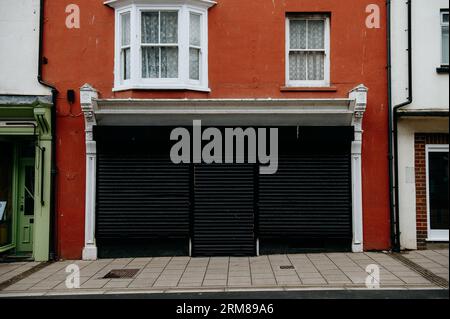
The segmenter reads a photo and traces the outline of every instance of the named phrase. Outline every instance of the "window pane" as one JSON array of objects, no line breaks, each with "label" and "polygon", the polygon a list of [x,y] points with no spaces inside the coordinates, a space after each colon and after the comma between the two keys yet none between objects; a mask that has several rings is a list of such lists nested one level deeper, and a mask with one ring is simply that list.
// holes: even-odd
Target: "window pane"
[{"label": "window pane", "polygon": [[449,167],[449,152],[428,152],[428,178],[430,221],[430,229],[439,230],[449,229]]},{"label": "window pane", "polygon": [[290,52],[289,57],[289,76],[290,80],[306,80],[306,58],[307,54],[303,52]]},{"label": "window pane", "polygon": [[121,39],[122,46],[126,46],[130,45],[130,13],[126,13],[121,15]]},{"label": "window pane", "polygon": [[201,40],[200,21],[200,15],[198,14],[191,13],[190,16],[190,45],[196,46],[200,46],[201,44]]},{"label": "window pane", "polygon": [[128,48],[122,50],[122,78],[125,80],[130,79],[130,48]]},{"label": "window pane", "polygon": [[142,77],[145,78],[159,78],[159,48],[155,47],[143,47],[142,50]]},{"label": "window pane", "polygon": [[174,47],[162,47],[161,50],[161,78],[178,78],[178,48]]},{"label": "window pane", "polygon": [[290,48],[293,49],[306,49],[306,20],[290,20]]},{"label": "window pane", "polygon": [[308,55],[308,80],[324,80],[324,53],[322,52],[309,52]]},{"label": "window pane", "polygon": [[200,72],[199,70],[200,66],[200,49],[190,48],[190,79],[195,80],[199,80]]},{"label": "window pane", "polygon": [[142,34],[141,39],[142,37],[142,43],[159,43],[159,13],[157,12],[142,12],[141,24],[142,30]]},{"label": "window pane", "polygon": [[449,26],[443,26],[442,29],[442,64],[449,64]]},{"label": "window pane", "polygon": [[25,169],[25,190],[24,211],[24,215],[27,216],[33,216],[34,214],[34,187],[35,177],[34,166],[26,166]]},{"label": "window pane", "polygon": [[178,43],[178,13],[176,12],[161,12],[161,36],[160,34],[161,43],[171,43],[173,44]]},{"label": "window pane", "polygon": [[448,13],[444,13],[442,16],[442,22],[445,23],[449,23],[449,15]]},{"label": "window pane", "polygon": [[324,21],[322,20],[309,20],[308,23],[308,49],[324,49]]}]

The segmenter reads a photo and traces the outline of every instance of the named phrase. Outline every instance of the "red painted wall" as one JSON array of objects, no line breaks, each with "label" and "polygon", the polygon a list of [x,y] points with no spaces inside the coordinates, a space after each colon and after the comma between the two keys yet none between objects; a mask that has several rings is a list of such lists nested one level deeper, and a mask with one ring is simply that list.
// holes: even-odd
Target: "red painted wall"
[{"label": "red painted wall", "polygon": [[[72,106],[66,101],[66,90],[71,89],[77,90],[85,83],[89,83],[99,91],[101,98],[246,98],[260,97],[287,98],[328,98],[347,97],[349,90],[361,83],[369,88],[368,108],[364,120],[363,169],[364,243],[366,250],[389,249],[389,219],[387,143],[387,100],[385,0],[218,0],[218,5],[210,9],[209,24],[209,71],[210,93],[186,91],[131,91],[116,93],[112,92],[113,83],[114,39],[114,10],[104,5],[102,0],[47,0],[45,5],[44,54],[48,61],[43,70],[44,79],[56,86],[60,93],[57,103],[57,235],[59,256],[65,259],[80,258],[84,240],[84,209],[85,163],[84,124],[78,99]],[[338,88],[336,92],[284,92],[280,90],[285,81],[285,16],[287,12],[331,12],[331,83]],[[81,29],[67,29],[65,25],[65,7],[73,3],[79,5],[81,12]],[[365,25],[367,4],[378,4],[381,10],[381,29],[368,29]]]}]

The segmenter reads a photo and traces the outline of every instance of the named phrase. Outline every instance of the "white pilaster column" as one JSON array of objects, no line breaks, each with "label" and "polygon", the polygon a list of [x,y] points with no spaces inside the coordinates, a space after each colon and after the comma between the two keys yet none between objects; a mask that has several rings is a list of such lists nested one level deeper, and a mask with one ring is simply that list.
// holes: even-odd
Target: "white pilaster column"
[{"label": "white pilaster column", "polygon": [[96,159],[97,161],[96,143],[93,137],[93,128],[96,124],[95,115],[93,105],[93,99],[99,98],[96,90],[88,84],[85,84],[80,90],[80,98],[82,111],[84,115],[85,123],[86,162],[86,174],[85,197],[85,243],[82,254],[83,260],[97,260],[97,249],[95,239],[95,221],[96,181]]},{"label": "white pilaster column", "polygon": [[367,94],[368,90],[364,85],[360,85],[349,92],[349,98],[354,100],[354,111],[352,124],[354,127],[354,140],[351,146],[351,160],[352,182],[352,212],[353,228],[352,251],[355,252],[363,252],[363,215],[362,192],[362,137],[363,133],[362,126],[363,117],[367,106]]}]

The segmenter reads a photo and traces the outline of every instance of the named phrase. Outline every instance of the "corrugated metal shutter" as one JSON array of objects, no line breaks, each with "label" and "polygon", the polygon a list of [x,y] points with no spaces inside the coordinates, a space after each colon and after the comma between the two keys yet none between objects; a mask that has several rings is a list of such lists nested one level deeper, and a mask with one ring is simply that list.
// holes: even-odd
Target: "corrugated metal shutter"
[{"label": "corrugated metal shutter", "polygon": [[350,157],[349,153],[325,154],[293,154],[280,155],[278,172],[274,175],[261,175],[259,179],[259,231],[261,239],[270,238],[328,239],[349,239],[352,235],[351,202],[351,192]]},{"label": "corrugated metal shutter", "polygon": [[255,220],[254,210],[255,206],[255,165],[241,164],[227,165],[195,165],[194,170],[194,191],[195,203],[194,207],[193,256],[217,256],[255,255],[256,251],[254,230]]},{"label": "corrugated metal shutter", "polygon": [[347,242],[352,238],[351,202],[350,138],[353,134],[351,130],[338,131],[334,129],[302,128],[280,128],[280,151],[278,172],[273,175],[258,175],[259,165],[175,165],[169,159],[171,143],[167,139],[171,128],[147,129],[138,128],[118,130],[114,128],[98,133],[97,218],[96,236],[98,240],[173,238],[192,238],[192,255],[197,256],[217,256],[254,255],[256,251],[255,238],[260,237],[260,246],[273,239],[287,239],[287,243],[306,243],[312,239],[324,240],[343,239]]},{"label": "corrugated metal shutter", "polygon": [[[114,133],[105,130],[98,143],[99,147],[97,169],[97,179],[96,238],[101,239],[140,239],[169,238],[189,238],[190,196],[190,169],[188,164],[176,165],[171,162],[167,148],[167,140],[161,140],[161,136],[168,140],[168,133],[150,132],[154,139],[149,141],[147,137],[141,141],[135,141],[134,136],[127,136],[121,135],[120,148],[117,147],[118,142],[113,139]],[[134,134],[138,137],[143,135],[140,130]]]}]

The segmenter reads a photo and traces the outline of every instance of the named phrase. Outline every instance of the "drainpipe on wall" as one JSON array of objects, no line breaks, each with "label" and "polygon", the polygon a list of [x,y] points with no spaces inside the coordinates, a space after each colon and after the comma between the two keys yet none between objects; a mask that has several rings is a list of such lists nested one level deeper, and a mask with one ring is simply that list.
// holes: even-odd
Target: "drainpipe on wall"
[{"label": "drainpipe on wall", "polygon": [[38,74],[37,78],[39,83],[51,89],[52,93],[52,100],[53,104],[51,110],[51,129],[52,143],[51,180],[50,221],[50,235],[49,259],[52,260],[56,259],[56,241],[54,232],[56,228],[56,220],[55,197],[56,185],[55,187],[57,170],[56,165],[56,140],[55,136],[56,130],[56,105],[58,93],[59,93],[56,87],[44,81],[42,77],[43,53],[43,44],[44,12],[44,7],[45,5],[44,0],[40,0],[40,11],[39,34]]},{"label": "drainpipe on wall", "polygon": [[398,165],[398,110],[403,107],[412,103],[413,101],[412,64],[412,0],[407,1],[408,13],[408,63],[408,96],[406,101],[393,107],[392,102],[392,68],[391,64],[392,60],[391,47],[392,49],[391,28],[391,11],[392,0],[387,0],[387,35],[388,57],[388,82],[389,126],[389,170],[390,204],[391,226],[391,242],[393,251],[399,252],[401,248],[400,242],[399,205],[399,191],[398,182],[399,178]]}]

